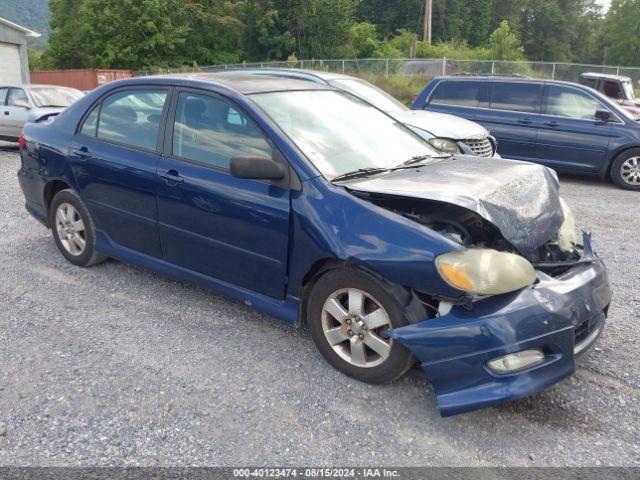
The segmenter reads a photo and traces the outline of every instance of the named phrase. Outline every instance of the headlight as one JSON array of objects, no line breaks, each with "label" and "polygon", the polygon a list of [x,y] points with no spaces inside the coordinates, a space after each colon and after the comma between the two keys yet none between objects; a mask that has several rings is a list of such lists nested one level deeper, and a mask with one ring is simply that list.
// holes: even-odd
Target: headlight
[{"label": "headlight", "polygon": [[564,200],[560,197],[560,204],[564,217],[564,221],[559,230],[558,229],[557,239],[558,247],[563,251],[571,251],[578,242],[578,237],[575,222],[574,214]]},{"label": "headlight", "polygon": [[513,291],[533,284],[537,278],[533,266],[524,258],[515,254],[501,252],[491,249],[483,249],[479,248],[450,252],[436,257],[436,267],[441,277],[449,284],[455,288],[471,293],[481,295],[494,295]]},{"label": "headlight", "polygon": [[450,139],[444,138],[432,138],[428,140],[430,144],[439,150],[444,152],[453,154],[461,152],[456,142]]}]

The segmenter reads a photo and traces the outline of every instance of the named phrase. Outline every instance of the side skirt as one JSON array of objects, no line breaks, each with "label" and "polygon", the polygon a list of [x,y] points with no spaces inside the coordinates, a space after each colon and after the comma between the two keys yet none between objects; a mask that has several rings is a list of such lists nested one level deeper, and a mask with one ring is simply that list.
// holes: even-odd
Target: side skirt
[{"label": "side skirt", "polygon": [[114,243],[103,232],[97,231],[96,249],[108,256],[126,263],[134,264],[153,271],[167,275],[177,280],[193,283],[228,297],[291,324],[295,324],[298,320],[299,298],[289,296],[283,301],[266,296],[176,265],[167,262],[161,259],[137,252]]}]

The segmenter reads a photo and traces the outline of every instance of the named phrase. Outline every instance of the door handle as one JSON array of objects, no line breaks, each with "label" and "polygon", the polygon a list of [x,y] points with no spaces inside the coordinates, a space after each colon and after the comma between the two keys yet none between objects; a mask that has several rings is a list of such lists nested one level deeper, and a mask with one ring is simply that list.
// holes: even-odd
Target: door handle
[{"label": "door handle", "polygon": [[76,148],[72,149],[72,153],[77,156],[81,159],[86,159],[91,157],[92,156],[88,149],[86,147],[82,147],[80,148]]},{"label": "door handle", "polygon": [[184,179],[174,168],[165,172],[161,171],[157,172],[158,176],[164,179],[168,186],[174,186],[178,183],[183,183]]},{"label": "door handle", "polygon": [[545,125],[552,127],[556,127],[558,126],[558,122],[554,121],[548,121],[550,122],[545,122]]},{"label": "door handle", "polygon": [[531,124],[533,122],[529,119],[519,119],[518,122],[522,124],[527,125]]}]

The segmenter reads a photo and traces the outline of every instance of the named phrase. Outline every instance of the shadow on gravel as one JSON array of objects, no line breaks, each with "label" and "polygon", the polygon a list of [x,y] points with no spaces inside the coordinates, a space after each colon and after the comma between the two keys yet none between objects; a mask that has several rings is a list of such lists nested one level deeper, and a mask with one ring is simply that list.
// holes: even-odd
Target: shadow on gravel
[{"label": "shadow on gravel", "polygon": [[0,141],[0,152],[13,152],[17,153],[19,151],[19,147],[17,143],[7,142]]}]

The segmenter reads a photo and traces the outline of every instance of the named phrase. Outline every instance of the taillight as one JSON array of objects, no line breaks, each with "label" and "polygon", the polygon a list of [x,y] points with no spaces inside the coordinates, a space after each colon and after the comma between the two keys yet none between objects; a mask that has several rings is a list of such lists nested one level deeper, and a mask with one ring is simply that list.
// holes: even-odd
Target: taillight
[{"label": "taillight", "polygon": [[19,137],[18,144],[19,142],[19,149],[22,150],[26,147],[26,139],[23,133]]}]

